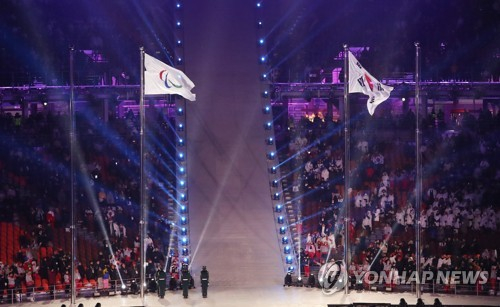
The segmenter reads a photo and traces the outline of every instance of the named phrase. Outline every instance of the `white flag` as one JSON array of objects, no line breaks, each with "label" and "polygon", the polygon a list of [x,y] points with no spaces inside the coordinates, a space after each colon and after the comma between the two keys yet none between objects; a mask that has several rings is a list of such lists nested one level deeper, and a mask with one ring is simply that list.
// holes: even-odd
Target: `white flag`
[{"label": "white flag", "polygon": [[170,66],[147,54],[145,54],[144,64],[145,70],[144,74],[145,90],[145,95],[174,94],[177,94],[191,101],[195,101],[197,96],[190,91],[195,87],[193,82],[181,71]]},{"label": "white flag", "polygon": [[348,52],[349,70],[349,93],[363,93],[369,96],[367,103],[367,108],[370,115],[373,115],[375,110],[378,105],[390,97],[390,94],[393,89],[393,87],[382,84],[364,69],[351,52]]}]

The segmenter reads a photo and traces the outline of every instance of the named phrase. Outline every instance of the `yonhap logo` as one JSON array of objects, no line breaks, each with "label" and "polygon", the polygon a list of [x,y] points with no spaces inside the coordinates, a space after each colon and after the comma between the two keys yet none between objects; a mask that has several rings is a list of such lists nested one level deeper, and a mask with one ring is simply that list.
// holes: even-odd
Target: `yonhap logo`
[{"label": "yonhap logo", "polygon": [[324,294],[330,295],[340,291],[347,285],[348,277],[346,272],[344,261],[336,261],[328,262],[321,267],[318,275],[319,279],[319,283],[321,287]]}]

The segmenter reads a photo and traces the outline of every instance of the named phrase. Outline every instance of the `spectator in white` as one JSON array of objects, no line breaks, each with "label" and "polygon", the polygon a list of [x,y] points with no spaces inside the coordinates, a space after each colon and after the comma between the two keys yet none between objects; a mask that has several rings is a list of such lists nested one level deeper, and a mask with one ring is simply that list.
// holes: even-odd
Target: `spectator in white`
[{"label": "spectator in white", "polygon": [[370,197],[366,191],[363,195],[361,203],[361,207],[367,207],[370,201]]},{"label": "spectator in white", "polygon": [[436,209],[434,209],[433,212],[435,225],[433,226],[439,227],[441,222],[441,216],[440,212]]},{"label": "spectator in white", "polygon": [[384,236],[384,240],[388,240],[392,234],[392,227],[387,223],[386,223],[383,230]]},{"label": "spectator in white", "polygon": [[386,186],[382,183],[381,183],[377,193],[378,197],[380,198],[387,195],[387,186]]},{"label": "spectator in white", "polygon": [[145,244],[145,245],[148,249],[148,247],[154,248],[154,244],[152,239],[149,234],[148,234],[144,240]]},{"label": "spectator in white", "polygon": [[305,171],[308,173],[310,173],[313,169],[314,168],[312,163],[311,161],[307,161],[305,165]]},{"label": "spectator in white", "polygon": [[313,242],[312,243],[312,238],[311,233],[308,233],[306,239],[306,244],[312,244]]},{"label": "spectator in white", "polygon": [[362,201],[363,197],[361,193],[362,192],[358,192],[355,197],[354,200],[355,206],[356,208],[360,208],[361,206]]},{"label": "spectator in white", "polygon": [[115,221],[110,221],[110,223],[112,223],[113,230],[113,234],[118,238],[122,236],[121,235],[119,224]]},{"label": "spectator in white", "polygon": [[119,225],[120,231],[120,233],[123,238],[127,238],[127,230],[124,224],[122,223],[120,223]]},{"label": "spectator in white", "polygon": [[362,225],[363,229],[364,229],[369,233],[367,234],[371,234],[372,228],[372,216],[371,211],[367,211],[364,218],[363,217]]},{"label": "spectator in white", "polygon": [[31,287],[34,286],[34,281],[33,276],[31,271],[27,271],[25,275],[25,282],[27,287]]},{"label": "spectator in white", "polygon": [[329,233],[331,234],[328,237],[328,244],[330,248],[331,249],[335,249],[336,247],[335,237],[333,233]]},{"label": "spectator in white", "polygon": [[80,273],[78,269],[79,268],[75,268],[74,274],[75,278],[75,281],[78,282],[82,280],[82,278]]},{"label": "spectator in white", "polygon": [[423,230],[425,230],[427,227],[428,221],[428,217],[425,209],[422,209],[422,211],[420,217],[420,225]]},{"label": "spectator in white", "polygon": [[357,144],[357,148],[360,152],[364,154],[368,153],[368,142],[365,140],[360,140]]},{"label": "spectator in white", "polygon": [[412,226],[414,225],[415,211],[412,205],[410,204],[408,204],[405,215],[405,220],[406,226]]},{"label": "spectator in white", "polygon": [[329,176],[329,172],[327,168],[323,167],[323,169],[321,171],[321,178],[323,182],[328,182]]},{"label": "spectator in white", "polygon": [[388,172],[383,172],[381,178],[382,185],[386,187],[390,187],[390,178],[388,174],[386,173]]},{"label": "spectator in white", "polygon": [[379,204],[375,209],[373,213],[373,224],[375,228],[378,228],[380,223],[381,209]]},{"label": "spectator in white", "polygon": [[399,227],[400,226],[404,226],[405,224],[405,213],[402,209],[398,209],[398,211],[396,213],[396,221]]}]

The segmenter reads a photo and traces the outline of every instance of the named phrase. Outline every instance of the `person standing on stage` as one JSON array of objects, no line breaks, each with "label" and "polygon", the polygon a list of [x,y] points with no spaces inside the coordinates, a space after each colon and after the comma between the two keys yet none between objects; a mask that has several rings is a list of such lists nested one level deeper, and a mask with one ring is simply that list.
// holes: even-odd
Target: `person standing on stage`
[{"label": "person standing on stage", "polygon": [[203,266],[200,275],[200,279],[202,290],[202,294],[203,298],[207,298],[207,291],[209,283],[209,273],[207,270],[206,266]]},{"label": "person standing on stage", "polygon": [[158,270],[156,274],[156,280],[158,287],[158,295],[160,298],[164,298],[165,294],[166,286],[166,274],[163,270],[159,269]]},{"label": "person standing on stage", "polygon": [[188,268],[187,264],[183,264],[181,274],[181,283],[183,292],[183,296],[184,298],[188,298],[188,291],[190,283],[191,278],[192,278],[188,270]]}]

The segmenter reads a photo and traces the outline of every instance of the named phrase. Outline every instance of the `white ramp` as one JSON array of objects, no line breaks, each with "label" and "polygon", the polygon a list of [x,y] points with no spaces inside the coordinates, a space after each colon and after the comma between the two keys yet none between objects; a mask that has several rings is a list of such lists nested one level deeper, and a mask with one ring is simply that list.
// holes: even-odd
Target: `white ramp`
[{"label": "white ramp", "polygon": [[197,281],[201,266],[206,265],[210,273],[211,285],[217,286],[246,287],[275,285],[283,282],[284,274],[280,248],[274,224],[266,162],[264,120],[261,112],[258,56],[256,44],[255,13],[255,2],[246,0],[198,0],[184,2],[184,25],[185,71],[195,84],[196,102],[188,103],[187,112],[188,184],[190,227],[193,272]]}]

